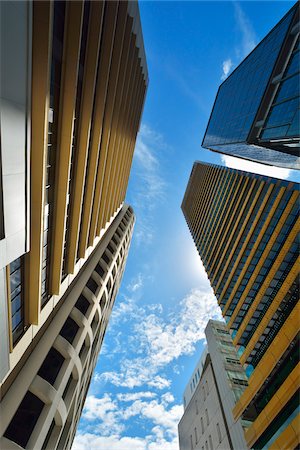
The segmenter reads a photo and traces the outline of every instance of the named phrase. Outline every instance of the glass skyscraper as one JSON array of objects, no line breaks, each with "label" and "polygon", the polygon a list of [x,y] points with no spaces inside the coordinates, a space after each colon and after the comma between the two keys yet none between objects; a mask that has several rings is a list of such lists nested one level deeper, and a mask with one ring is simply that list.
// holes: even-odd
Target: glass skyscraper
[{"label": "glass skyscraper", "polygon": [[[195,162],[193,167],[182,205],[184,215],[216,296],[241,361],[249,378],[249,385],[237,403],[233,411],[235,419],[241,418],[250,425],[244,435],[249,448],[261,449],[272,445],[276,448],[296,448],[298,436],[295,426],[298,415],[299,380],[297,374],[299,344],[298,340],[299,320],[299,188],[295,183],[223,167]],[[289,443],[289,447],[280,447],[282,438]]]},{"label": "glass skyscraper", "polygon": [[269,164],[292,168],[300,168],[299,147],[300,126],[299,111],[299,6],[297,3],[219,87],[216,98],[202,144],[203,147],[222,153]]}]

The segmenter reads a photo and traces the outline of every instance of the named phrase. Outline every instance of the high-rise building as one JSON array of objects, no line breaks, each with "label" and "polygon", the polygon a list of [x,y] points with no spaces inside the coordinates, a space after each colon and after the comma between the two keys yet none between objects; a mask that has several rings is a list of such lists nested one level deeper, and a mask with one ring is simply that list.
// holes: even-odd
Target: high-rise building
[{"label": "high-rise building", "polygon": [[299,73],[300,69],[299,56],[299,5],[298,1],[283,18],[229,76],[220,86],[214,104],[203,141],[202,146],[217,152],[268,164],[291,168],[300,168],[299,147],[300,133],[299,96]]},{"label": "high-rise building", "polygon": [[246,445],[244,436],[242,420],[234,420],[232,410],[235,403],[240,397],[248,383],[244,370],[240,363],[230,335],[224,322],[209,320],[205,332],[207,340],[207,345],[184,392],[184,414],[179,423],[178,428],[180,450],[215,450],[220,449],[232,450],[245,449]]},{"label": "high-rise building", "polygon": [[0,448],[70,448],[110,313],[121,279],[131,237],[134,218],[132,209],[124,203],[131,163],[148,81],[147,69],[138,6],[136,2],[100,1],[76,1],[0,2],[1,113],[0,198],[0,359],[1,402]]},{"label": "high-rise building", "polygon": [[[299,436],[295,422],[299,420],[298,409],[299,380],[297,375],[299,318],[299,203],[299,186],[295,183],[218,166],[196,162],[193,167],[182,205],[184,215],[218,301],[242,363],[249,378],[249,385],[235,407],[234,416],[252,422],[245,434],[248,447],[258,449],[266,447],[295,449]],[[288,447],[281,447],[283,441]]]}]

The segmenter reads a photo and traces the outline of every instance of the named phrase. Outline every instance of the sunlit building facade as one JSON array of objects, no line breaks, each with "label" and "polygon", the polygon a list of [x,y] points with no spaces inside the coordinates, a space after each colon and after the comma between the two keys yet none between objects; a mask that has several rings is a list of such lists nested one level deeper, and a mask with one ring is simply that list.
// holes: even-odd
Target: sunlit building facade
[{"label": "sunlit building facade", "polygon": [[136,2],[100,1],[0,2],[1,113],[0,180],[0,361],[1,403],[0,448],[70,448],[113,304],[119,287],[130,243],[134,221],[133,210],[124,202],[136,138],[139,127],[148,81],[147,69],[138,6]]},{"label": "sunlit building facade", "polygon": [[249,448],[261,449],[272,444],[276,448],[296,448],[299,432],[297,425],[299,418],[298,407],[299,379],[297,373],[298,366],[299,296],[299,186],[294,183],[223,167],[195,162],[193,167],[182,205],[184,215],[216,296],[241,361],[249,378],[249,385],[234,408],[234,417],[246,420],[250,425],[244,435]]},{"label": "sunlit building facade", "polygon": [[232,412],[233,407],[244,391],[248,384],[246,375],[237,355],[236,350],[226,326],[224,322],[209,320],[205,330],[207,345],[184,392],[184,413],[178,426],[178,430],[180,450],[204,450],[224,449],[233,450],[246,448],[243,427],[243,420],[234,420]]},{"label": "sunlit building facade", "polygon": [[291,168],[300,168],[300,153],[299,78],[300,67],[299,40],[299,3],[296,4],[229,76],[220,86],[214,104],[203,141],[202,146],[217,152],[268,164]]}]

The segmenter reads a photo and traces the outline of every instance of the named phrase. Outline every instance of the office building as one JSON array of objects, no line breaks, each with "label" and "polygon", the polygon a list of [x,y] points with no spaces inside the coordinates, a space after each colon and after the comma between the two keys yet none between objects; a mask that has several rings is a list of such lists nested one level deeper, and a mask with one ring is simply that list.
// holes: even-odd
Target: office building
[{"label": "office building", "polygon": [[184,392],[184,413],[178,426],[180,450],[234,450],[246,448],[242,420],[234,420],[232,410],[235,403],[240,397],[248,383],[244,370],[240,363],[233,342],[224,322],[209,320],[205,332],[207,340],[207,345]]},{"label": "office building", "polygon": [[[276,448],[295,448],[299,434],[295,424],[298,419],[298,398],[299,382],[297,374],[298,355],[299,309],[299,187],[295,183],[218,166],[196,162],[193,167],[182,205],[184,215],[216,296],[241,361],[249,378],[249,385],[235,407],[233,416],[237,419],[241,417],[251,423],[245,434],[248,447],[259,449],[272,444]],[[289,447],[281,447],[283,441]]]},{"label": "office building", "polygon": [[124,268],[134,221],[133,211],[124,201],[137,132],[139,127],[148,79],[138,7],[136,2],[100,1],[0,2],[1,114],[0,195],[0,359],[1,402],[0,448],[70,448],[93,370]]},{"label": "office building", "polygon": [[299,77],[300,66],[299,55],[299,5],[298,1],[282,19],[242,62],[219,87],[203,141],[202,146],[211,150],[224,154],[282,167],[295,168],[300,168],[300,152]]}]

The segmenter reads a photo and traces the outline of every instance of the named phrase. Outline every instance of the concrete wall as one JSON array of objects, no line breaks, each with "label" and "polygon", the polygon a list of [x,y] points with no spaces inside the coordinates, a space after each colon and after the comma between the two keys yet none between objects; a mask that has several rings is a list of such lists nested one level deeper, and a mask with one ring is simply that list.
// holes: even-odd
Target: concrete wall
[{"label": "concrete wall", "polygon": [[179,435],[180,450],[216,450],[227,450],[231,448],[228,441],[225,423],[223,417],[216,385],[213,374],[212,367],[209,356],[207,358],[208,363],[202,374],[202,378],[197,387],[192,398],[189,403],[180,422],[178,427]]},{"label": "concrete wall", "polygon": [[234,450],[243,450],[247,448],[246,442],[245,441],[243,428],[240,421],[234,422],[232,411],[236,401],[236,399],[225,366],[225,358],[220,349],[220,339],[223,338],[231,344],[232,348],[228,347],[228,356],[233,356],[237,357],[230,335],[224,335],[216,333],[216,329],[222,329],[227,332],[225,323],[210,320],[205,330],[208,344],[208,350],[210,354],[213,367],[221,399],[232,444]]},{"label": "concrete wall", "polygon": [[31,6],[28,2],[10,1],[2,1],[0,5],[0,140],[0,242],[0,377],[1,381],[9,369],[9,344],[6,283],[5,266],[22,255],[29,250],[28,235],[29,231],[28,218],[29,202],[28,198],[29,168],[30,122],[29,118],[31,71]]}]

